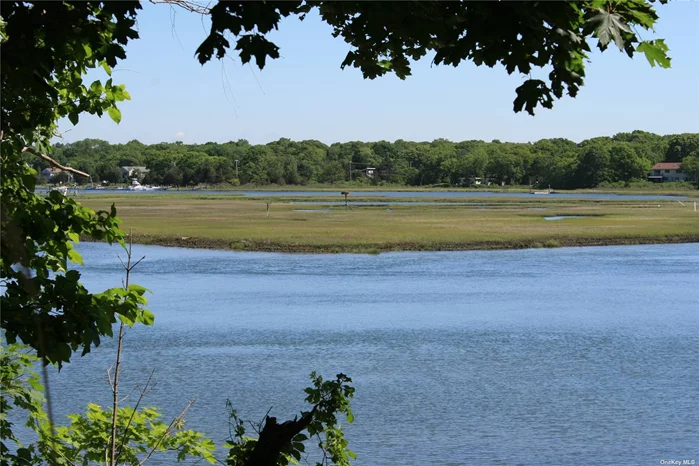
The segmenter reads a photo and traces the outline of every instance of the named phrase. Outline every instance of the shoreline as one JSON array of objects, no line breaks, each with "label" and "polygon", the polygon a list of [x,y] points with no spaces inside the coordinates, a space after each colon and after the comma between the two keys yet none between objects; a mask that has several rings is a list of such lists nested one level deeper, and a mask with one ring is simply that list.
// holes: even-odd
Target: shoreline
[{"label": "shoreline", "polygon": [[[632,236],[588,237],[575,237],[525,238],[513,240],[430,243],[412,243],[408,242],[355,244],[325,244],[327,245],[276,242],[260,240],[225,239],[181,236],[133,234],[132,238],[134,244],[211,250],[311,254],[336,254],[340,253],[363,254],[379,254],[383,252],[411,252],[422,251],[427,252],[450,251],[485,251],[569,247],[611,246],[630,245],[699,243],[699,233],[692,234]],[[89,242],[100,242],[81,235],[80,241]]]},{"label": "shoreline", "polygon": [[[339,191],[347,191],[351,193],[374,192],[411,192],[422,193],[426,192],[441,193],[462,192],[485,193],[489,192],[502,193],[526,193],[530,191],[528,187],[519,185],[510,187],[492,186],[478,188],[453,186],[449,187],[390,186],[379,186],[365,185],[361,186],[321,185],[304,186],[300,185],[245,185],[241,186],[219,185],[212,185],[195,189],[187,188],[172,190],[186,193],[203,194],[213,191],[225,192],[235,195],[241,192],[257,191],[261,193],[268,192],[285,192],[291,194],[299,192],[322,192],[335,193]],[[652,189],[628,187],[630,188],[584,188],[568,190],[564,189],[556,189],[555,192],[559,194],[612,194],[621,196],[628,195],[634,195],[685,196],[690,197],[699,196],[699,189],[685,188],[662,188]],[[94,192],[80,187],[80,193],[85,194]],[[41,189],[51,189],[51,185],[36,185]]]}]

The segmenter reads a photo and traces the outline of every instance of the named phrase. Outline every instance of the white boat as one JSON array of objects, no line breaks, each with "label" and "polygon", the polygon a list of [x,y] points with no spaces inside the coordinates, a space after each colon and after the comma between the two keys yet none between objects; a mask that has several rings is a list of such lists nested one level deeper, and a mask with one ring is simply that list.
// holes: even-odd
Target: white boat
[{"label": "white boat", "polygon": [[154,190],[154,188],[141,185],[138,181],[138,180],[134,178],[131,185],[126,189],[133,191],[147,191]]},{"label": "white boat", "polygon": [[49,191],[56,191],[65,196],[67,195],[68,191],[69,188],[66,186],[56,186],[58,187],[54,187]]},{"label": "white boat", "polygon": [[530,191],[531,194],[540,195],[556,194],[555,193],[555,192],[549,185],[549,188],[545,191]]}]

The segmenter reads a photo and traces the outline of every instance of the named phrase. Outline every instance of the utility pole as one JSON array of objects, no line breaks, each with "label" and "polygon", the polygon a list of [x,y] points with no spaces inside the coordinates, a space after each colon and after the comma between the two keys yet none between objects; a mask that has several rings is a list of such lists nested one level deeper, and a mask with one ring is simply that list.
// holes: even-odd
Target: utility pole
[{"label": "utility pole", "polygon": [[349,180],[351,183],[352,179],[352,162],[350,162],[348,163],[349,169]]},{"label": "utility pole", "polygon": [[238,176],[238,160],[235,160],[235,165],[236,175],[236,179],[240,178]]}]

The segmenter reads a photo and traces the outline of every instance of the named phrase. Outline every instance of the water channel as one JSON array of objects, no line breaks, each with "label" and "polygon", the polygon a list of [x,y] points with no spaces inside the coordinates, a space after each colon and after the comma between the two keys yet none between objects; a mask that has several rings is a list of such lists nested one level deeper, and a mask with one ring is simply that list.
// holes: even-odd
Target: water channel
[{"label": "water channel", "polygon": [[[356,385],[355,422],[345,428],[358,465],[573,465],[657,465],[662,460],[699,458],[699,244],[684,244],[478,252],[412,252],[375,255],[310,255],[230,252],[134,246],[134,255],[147,257],[133,274],[133,281],[152,290],[149,308],[157,314],[155,327],[129,329],[125,341],[123,389],[144,381],[154,368],[157,386],[146,401],[173,417],[194,396],[198,398],[188,415],[188,427],[205,431],[220,444],[228,434],[225,400],[230,399],[242,418],[261,420],[268,409],[279,418],[290,418],[301,409],[309,372],[315,370],[329,377],[341,371],[352,377]],[[108,403],[110,395],[105,373],[113,358],[114,342],[108,340],[96,351],[76,360],[51,377],[57,416],[83,410],[87,402]],[[92,290],[118,286],[122,275],[116,249],[100,244],[81,244],[83,277]]]},{"label": "water channel", "polygon": [[[532,200],[551,199],[586,199],[623,201],[624,200],[684,200],[688,196],[664,195],[646,195],[599,193],[575,193],[571,192],[540,195],[536,195],[525,192],[462,191],[354,191],[350,190],[350,198],[355,197],[418,198],[435,198],[450,199],[491,197],[496,198],[527,198]],[[123,194],[134,195],[171,195],[188,194],[211,195],[240,195],[251,197],[341,197],[339,187],[337,191],[269,191],[201,190],[179,189],[135,191],[112,189],[80,190],[79,195],[87,194],[92,195],[98,194],[105,195]],[[38,189],[37,192],[46,193],[47,189]]]}]

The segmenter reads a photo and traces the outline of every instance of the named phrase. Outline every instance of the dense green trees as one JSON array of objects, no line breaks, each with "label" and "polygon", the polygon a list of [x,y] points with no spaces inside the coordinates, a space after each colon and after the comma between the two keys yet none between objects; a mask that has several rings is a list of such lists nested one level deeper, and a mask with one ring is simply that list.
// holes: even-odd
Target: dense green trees
[{"label": "dense green trees", "polygon": [[683,158],[689,155],[699,155],[699,133],[685,133],[671,137],[668,143],[668,148],[666,156],[666,160],[670,162],[681,162]]},{"label": "dense green trees", "polygon": [[693,154],[682,159],[682,170],[686,173],[691,177],[695,179],[699,179],[699,151],[695,151]]},{"label": "dense green trees", "polygon": [[[475,177],[486,178],[494,184],[550,186],[559,189],[591,188],[606,182],[626,182],[645,179],[652,165],[660,161],[687,160],[689,169],[698,152],[699,134],[687,134],[662,136],[641,131],[594,138],[576,144],[568,139],[546,139],[531,143],[519,143],[471,141],[456,142],[440,139],[431,142],[389,141],[336,143],[328,146],[316,140],[295,141],[285,138],[267,144],[253,145],[244,140],[220,144],[212,142],[198,145],[187,145],[179,142],[144,145],[137,141],[112,145],[104,141],[90,139],[68,144],[57,144],[54,153],[57,160],[91,174],[92,181],[124,182],[120,166],[143,164],[150,170],[143,181],[147,183],[178,186],[221,183],[297,185],[347,182],[351,179],[359,183],[388,183],[411,186],[443,184],[453,186],[468,184]],[[365,172],[365,168],[375,168],[370,177]],[[39,160],[35,164],[39,170],[45,165]]]}]

